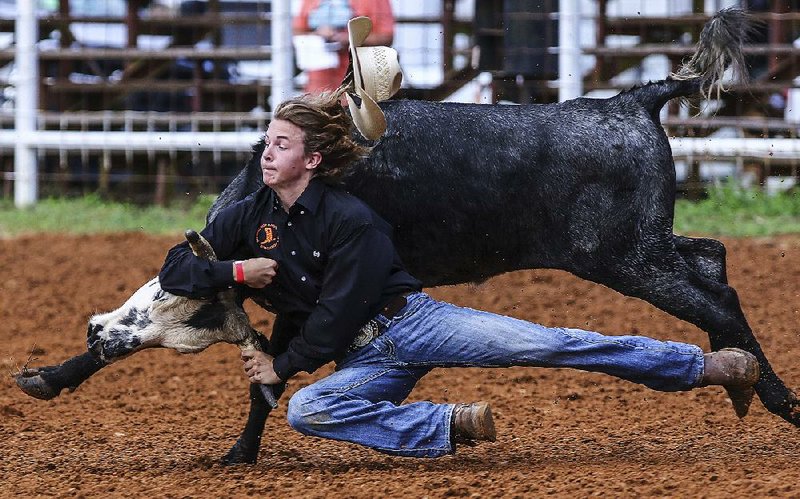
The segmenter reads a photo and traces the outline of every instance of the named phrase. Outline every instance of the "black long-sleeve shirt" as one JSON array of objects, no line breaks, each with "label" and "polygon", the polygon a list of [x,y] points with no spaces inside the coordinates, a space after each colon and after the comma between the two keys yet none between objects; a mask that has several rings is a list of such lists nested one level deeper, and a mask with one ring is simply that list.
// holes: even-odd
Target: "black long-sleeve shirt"
[{"label": "black long-sleeve shirt", "polygon": [[170,250],[159,276],[162,289],[174,294],[194,298],[205,298],[224,288],[234,285],[232,261],[259,257],[270,258],[278,262],[277,274],[272,283],[262,289],[246,288],[250,296],[256,295],[268,304],[269,308],[296,327],[297,334],[289,341],[287,350],[276,357],[273,366],[278,376],[285,380],[300,371],[311,372],[342,354],[362,326],[379,311],[396,294],[420,289],[422,284],[405,270],[391,240],[391,227],[363,202],[342,190],[328,185],[314,178],[288,212],[282,209],[276,193],[266,187],[224,210],[201,232],[214,249],[219,261],[211,262],[195,257],[185,241]]}]

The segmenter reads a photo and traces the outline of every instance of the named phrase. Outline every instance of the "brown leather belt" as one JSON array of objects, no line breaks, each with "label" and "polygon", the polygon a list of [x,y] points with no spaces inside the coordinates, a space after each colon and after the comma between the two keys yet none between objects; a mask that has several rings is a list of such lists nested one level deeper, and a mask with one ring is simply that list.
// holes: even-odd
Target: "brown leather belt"
[{"label": "brown leather belt", "polygon": [[388,319],[394,318],[407,304],[407,298],[412,292],[406,292],[397,295],[392,298],[383,308],[379,314]]},{"label": "brown leather belt", "polygon": [[[352,352],[357,350],[368,344],[385,332],[385,326],[374,317],[364,325],[359,331],[353,341],[348,348],[348,351]],[[387,319],[393,319],[407,304],[407,298],[412,292],[404,292],[393,297],[381,310],[378,314]]]}]

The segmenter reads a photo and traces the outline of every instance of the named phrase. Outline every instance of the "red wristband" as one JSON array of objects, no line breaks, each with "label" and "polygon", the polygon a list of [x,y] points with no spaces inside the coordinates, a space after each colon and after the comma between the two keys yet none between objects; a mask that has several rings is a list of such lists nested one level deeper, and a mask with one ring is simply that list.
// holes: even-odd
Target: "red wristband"
[{"label": "red wristband", "polygon": [[235,282],[240,283],[244,283],[245,281],[243,265],[243,261],[234,261],[235,277]]}]

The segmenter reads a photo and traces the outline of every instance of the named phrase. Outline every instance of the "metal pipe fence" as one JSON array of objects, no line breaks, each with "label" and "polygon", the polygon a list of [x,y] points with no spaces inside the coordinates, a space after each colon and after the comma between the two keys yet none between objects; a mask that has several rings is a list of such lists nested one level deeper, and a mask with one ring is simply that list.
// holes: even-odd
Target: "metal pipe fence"
[{"label": "metal pipe fence", "polygon": [[[68,195],[99,191],[110,196],[146,202],[167,202],[169,195],[218,191],[244,164],[270,116],[267,97],[299,92],[303,77],[294,73],[287,29],[290,6],[296,9],[297,0],[246,0],[273,8],[254,14],[228,13],[176,16],[152,11],[128,26],[128,39],[118,48],[90,47],[42,37],[35,54],[43,71],[36,88],[43,91],[33,130],[22,130],[15,122],[15,110],[3,105],[25,96],[3,83],[3,64],[20,54],[14,45],[3,47],[0,32],[0,196],[10,197],[25,170],[13,166],[21,151],[34,151],[40,195]],[[735,0],[705,0],[702,11],[696,12],[698,2],[680,0],[609,2],[602,0],[570,0],[562,2],[529,2],[544,6],[545,12],[524,12],[523,3],[498,0],[448,0],[421,3],[393,0],[397,21],[395,41],[407,79],[402,94],[413,97],[480,102],[551,102],[576,95],[603,97],[647,80],[662,78],[689,52],[703,23],[715,9],[739,3]],[[698,116],[671,104],[662,114],[662,122],[670,139],[681,183],[702,189],[709,171],[730,171],[737,179],[754,170],[757,184],[773,176],[798,178],[800,112],[778,116],[778,104],[789,110],[793,96],[800,111],[800,14],[793,11],[755,13],[772,28],[767,42],[746,48],[749,57],[767,59],[750,88],[733,86],[729,101],[709,102]],[[562,72],[536,78],[502,64],[502,48],[541,59],[548,68],[553,57]],[[114,16],[73,15],[62,18],[55,14],[39,18],[39,25],[48,32],[78,23],[104,25],[131,22]],[[223,39],[251,26],[273,32],[274,39],[229,44]],[[169,111],[133,111],[128,102],[139,94],[161,96]],[[530,42],[531,23],[540,23],[545,45],[511,47]],[[173,41],[158,47],[142,45],[143,36],[167,36]],[[16,25],[0,15],[0,29]],[[121,69],[107,70],[108,60],[118,61]],[[489,80],[474,78],[482,70]],[[278,80],[282,89],[268,88]],[[180,79],[170,76],[184,70]]]}]

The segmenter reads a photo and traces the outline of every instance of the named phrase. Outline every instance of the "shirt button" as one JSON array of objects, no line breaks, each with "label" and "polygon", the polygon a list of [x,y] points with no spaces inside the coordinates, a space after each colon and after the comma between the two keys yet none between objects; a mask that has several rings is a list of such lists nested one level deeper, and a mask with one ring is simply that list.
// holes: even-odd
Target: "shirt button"
[{"label": "shirt button", "polygon": [[291,221],[287,223],[287,226],[292,226],[292,222]]},{"label": "shirt button", "polygon": [[305,212],[306,211],[302,210],[300,212],[301,215],[305,214]]},{"label": "shirt button", "polygon": [[292,250],[291,253],[291,255],[296,255],[296,251],[294,250]]},{"label": "shirt button", "polygon": [[306,281],[306,277],[304,276],[302,276],[301,279],[301,281],[305,282]]}]

